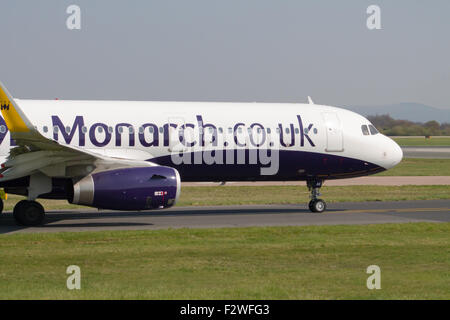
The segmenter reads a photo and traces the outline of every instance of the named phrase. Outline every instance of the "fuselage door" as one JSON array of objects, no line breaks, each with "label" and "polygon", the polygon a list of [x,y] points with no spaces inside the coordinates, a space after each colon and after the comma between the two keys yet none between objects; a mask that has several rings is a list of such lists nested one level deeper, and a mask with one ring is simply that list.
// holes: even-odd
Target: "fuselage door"
[{"label": "fuselage door", "polygon": [[340,152],[344,151],[343,136],[343,132],[341,123],[337,113],[333,112],[326,112],[322,113],[325,123],[326,130],[327,134],[327,145],[325,151],[330,152]]}]

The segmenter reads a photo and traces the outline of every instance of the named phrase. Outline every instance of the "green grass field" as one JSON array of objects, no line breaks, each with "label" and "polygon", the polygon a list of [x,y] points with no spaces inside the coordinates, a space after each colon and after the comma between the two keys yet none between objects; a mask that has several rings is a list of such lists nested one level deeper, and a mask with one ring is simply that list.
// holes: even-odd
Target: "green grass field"
[{"label": "green grass field", "polygon": [[[50,233],[0,235],[0,299],[450,299],[450,223],[412,223],[358,226],[327,226],[165,230],[67,233]],[[66,287],[66,269],[70,264],[81,267],[81,290],[70,291]],[[381,290],[368,290],[366,268],[370,265],[378,265],[381,269]]]},{"label": "green grass field", "polygon": [[[234,205],[267,204],[290,204],[307,203],[309,200],[309,193],[306,187],[296,186],[214,186],[208,187],[201,186],[197,187],[183,187],[179,201],[178,206]],[[369,185],[340,187],[336,186],[327,187],[326,184],[321,190],[324,199],[328,202],[363,201],[385,201],[418,200],[450,199],[450,185],[434,186],[373,186]],[[87,208],[79,206],[72,205],[63,200],[47,200],[39,199],[38,201],[48,210],[74,209]],[[5,211],[11,211],[16,203],[24,197],[10,195],[5,203]]]},{"label": "green grass field", "polygon": [[[290,186],[260,186],[256,187],[250,186],[219,186],[217,187],[195,187],[183,188],[179,203],[180,206],[199,205],[233,205],[256,204],[290,204],[307,203],[309,200],[309,193],[306,187]],[[328,187],[324,186],[321,190],[323,198],[328,202],[363,201],[384,201],[417,200],[450,199],[450,185],[442,186],[406,186],[390,187],[382,186],[362,186]]]},{"label": "green grass field", "polygon": [[395,141],[401,146],[450,146],[450,138],[448,137],[443,137],[441,138],[437,137],[433,137],[429,139],[425,139],[425,137],[419,138],[414,138],[403,137],[399,138],[394,138]]},{"label": "green grass field", "polygon": [[398,165],[393,168],[383,172],[375,175],[377,176],[450,176],[450,159],[428,159],[404,158]]}]

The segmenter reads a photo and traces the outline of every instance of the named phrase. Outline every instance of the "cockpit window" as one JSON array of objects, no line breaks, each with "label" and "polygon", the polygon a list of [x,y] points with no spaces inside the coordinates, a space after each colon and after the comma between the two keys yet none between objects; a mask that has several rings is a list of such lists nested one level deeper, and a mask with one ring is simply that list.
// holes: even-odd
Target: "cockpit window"
[{"label": "cockpit window", "polygon": [[369,129],[371,134],[374,135],[379,133],[379,132],[373,125],[369,125]]},{"label": "cockpit window", "polygon": [[362,125],[361,128],[364,135],[369,135],[369,131],[367,125]]}]

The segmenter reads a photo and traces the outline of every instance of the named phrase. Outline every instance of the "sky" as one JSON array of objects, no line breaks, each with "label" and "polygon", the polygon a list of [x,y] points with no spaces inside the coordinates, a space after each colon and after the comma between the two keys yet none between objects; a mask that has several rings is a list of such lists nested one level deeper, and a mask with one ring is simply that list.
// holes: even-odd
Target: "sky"
[{"label": "sky", "polygon": [[[341,1],[257,0],[130,0],[126,1],[104,0],[0,0],[0,79],[13,95],[18,98],[49,99],[211,101],[304,102],[309,94],[316,103],[339,106],[352,105],[380,105],[407,102],[421,103],[439,108],[450,109],[450,0],[419,1],[415,0],[378,1],[352,0]],[[66,25],[68,5],[77,4],[81,10],[81,30],[69,30]],[[368,5],[380,6],[381,30],[369,30],[366,26]]]}]

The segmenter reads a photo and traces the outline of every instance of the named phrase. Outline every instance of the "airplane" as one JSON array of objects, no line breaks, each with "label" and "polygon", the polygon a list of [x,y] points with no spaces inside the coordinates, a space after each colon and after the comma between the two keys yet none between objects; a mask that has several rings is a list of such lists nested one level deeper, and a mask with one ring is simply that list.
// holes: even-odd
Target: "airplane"
[{"label": "airplane", "polygon": [[0,187],[7,193],[26,196],[14,206],[13,215],[17,224],[27,226],[42,225],[46,211],[36,199],[64,199],[71,203],[103,209],[140,211],[172,207],[177,203],[181,190],[181,181],[193,182],[260,181],[305,181],[310,192],[309,210],[320,213],[326,211],[326,202],[319,198],[321,188],[325,180],[364,176],[373,174],[392,168],[402,160],[402,150],[393,140],[382,134],[364,117],[347,109],[315,104],[309,96],[308,103],[265,103],[102,101],[30,100],[14,98],[0,82],[0,106],[2,117],[0,121]]}]

